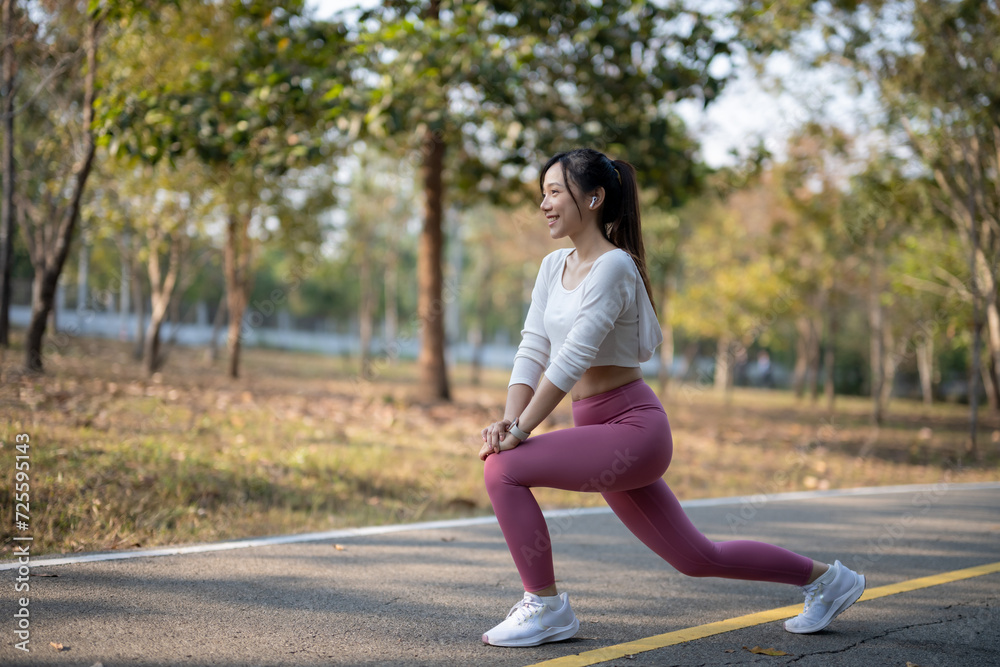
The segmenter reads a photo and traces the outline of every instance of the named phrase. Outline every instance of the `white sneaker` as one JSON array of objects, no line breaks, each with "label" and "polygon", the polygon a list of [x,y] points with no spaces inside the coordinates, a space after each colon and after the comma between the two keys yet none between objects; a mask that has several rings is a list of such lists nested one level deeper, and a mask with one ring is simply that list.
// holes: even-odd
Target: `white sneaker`
[{"label": "white sneaker", "polygon": [[482,640],[485,644],[508,647],[528,647],[550,642],[560,641],[573,637],[579,629],[579,623],[570,606],[567,593],[561,593],[559,597],[563,604],[556,610],[551,609],[536,595],[526,591],[522,600],[511,609],[506,619],[483,635]]},{"label": "white sneaker", "polygon": [[791,633],[813,633],[827,627],[833,619],[857,601],[865,590],[866,582],[865,577],[856,573],[843,565],[838,560],[828,571],[811,584],[803,587],[805,598],[804,612],[784,622],[784,628]]}]

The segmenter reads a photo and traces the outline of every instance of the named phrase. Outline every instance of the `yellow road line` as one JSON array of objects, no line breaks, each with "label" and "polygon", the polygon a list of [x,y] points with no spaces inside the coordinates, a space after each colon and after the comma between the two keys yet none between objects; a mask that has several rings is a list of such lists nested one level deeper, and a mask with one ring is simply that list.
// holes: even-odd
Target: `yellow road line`
[{"label": "yellow road line", "polygon": [[[628,642],[536,663],[527,667],[585,667],[639,653],[699,639],[714,635],[788,618],[800,612],[802,604],[797,604],[679,630]],[[866,590],[859,602],[954,582],[993,573],[1000,572],[1000,561],[989,564],[923,577]]]}]

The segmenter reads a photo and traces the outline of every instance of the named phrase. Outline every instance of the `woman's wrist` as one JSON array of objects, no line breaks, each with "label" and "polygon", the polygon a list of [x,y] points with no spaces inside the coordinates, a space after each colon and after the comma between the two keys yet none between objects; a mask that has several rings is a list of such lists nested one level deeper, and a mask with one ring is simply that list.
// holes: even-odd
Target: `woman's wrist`
[{"label": "woman's wrist", "polygon": [[530,432],[520,427],[519,418],[513,421],[508,429],[509,433],[522,442],[530,436]]}]

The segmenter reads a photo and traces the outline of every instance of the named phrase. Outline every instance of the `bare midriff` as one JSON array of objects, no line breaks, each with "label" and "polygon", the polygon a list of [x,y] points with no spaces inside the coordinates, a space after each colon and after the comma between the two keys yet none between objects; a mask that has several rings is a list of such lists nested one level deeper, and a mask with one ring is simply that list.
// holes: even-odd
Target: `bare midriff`
[{"label": "bare midriff", "polygon": [[610,391],[629,383],[642,378],[641,368],[635,367],[626,367],[610,366],[596,366],[588,369],[570,391],[572,400],[576,401]]}]

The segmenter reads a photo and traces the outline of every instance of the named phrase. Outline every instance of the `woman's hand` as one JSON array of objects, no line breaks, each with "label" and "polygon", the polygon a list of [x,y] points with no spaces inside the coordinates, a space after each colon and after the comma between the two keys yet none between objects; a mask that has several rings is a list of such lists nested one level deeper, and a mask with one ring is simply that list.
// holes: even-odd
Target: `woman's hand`
[{"label": "woman's hand", "polygon": [[496,422],[485,428],[481,432],[484,443],[479,453],[479,458],[484,461],[491,454],[511,449],[519,445],[521,441],[507,431],[511,424],[511,420],[504,419],[500,421]]}]

